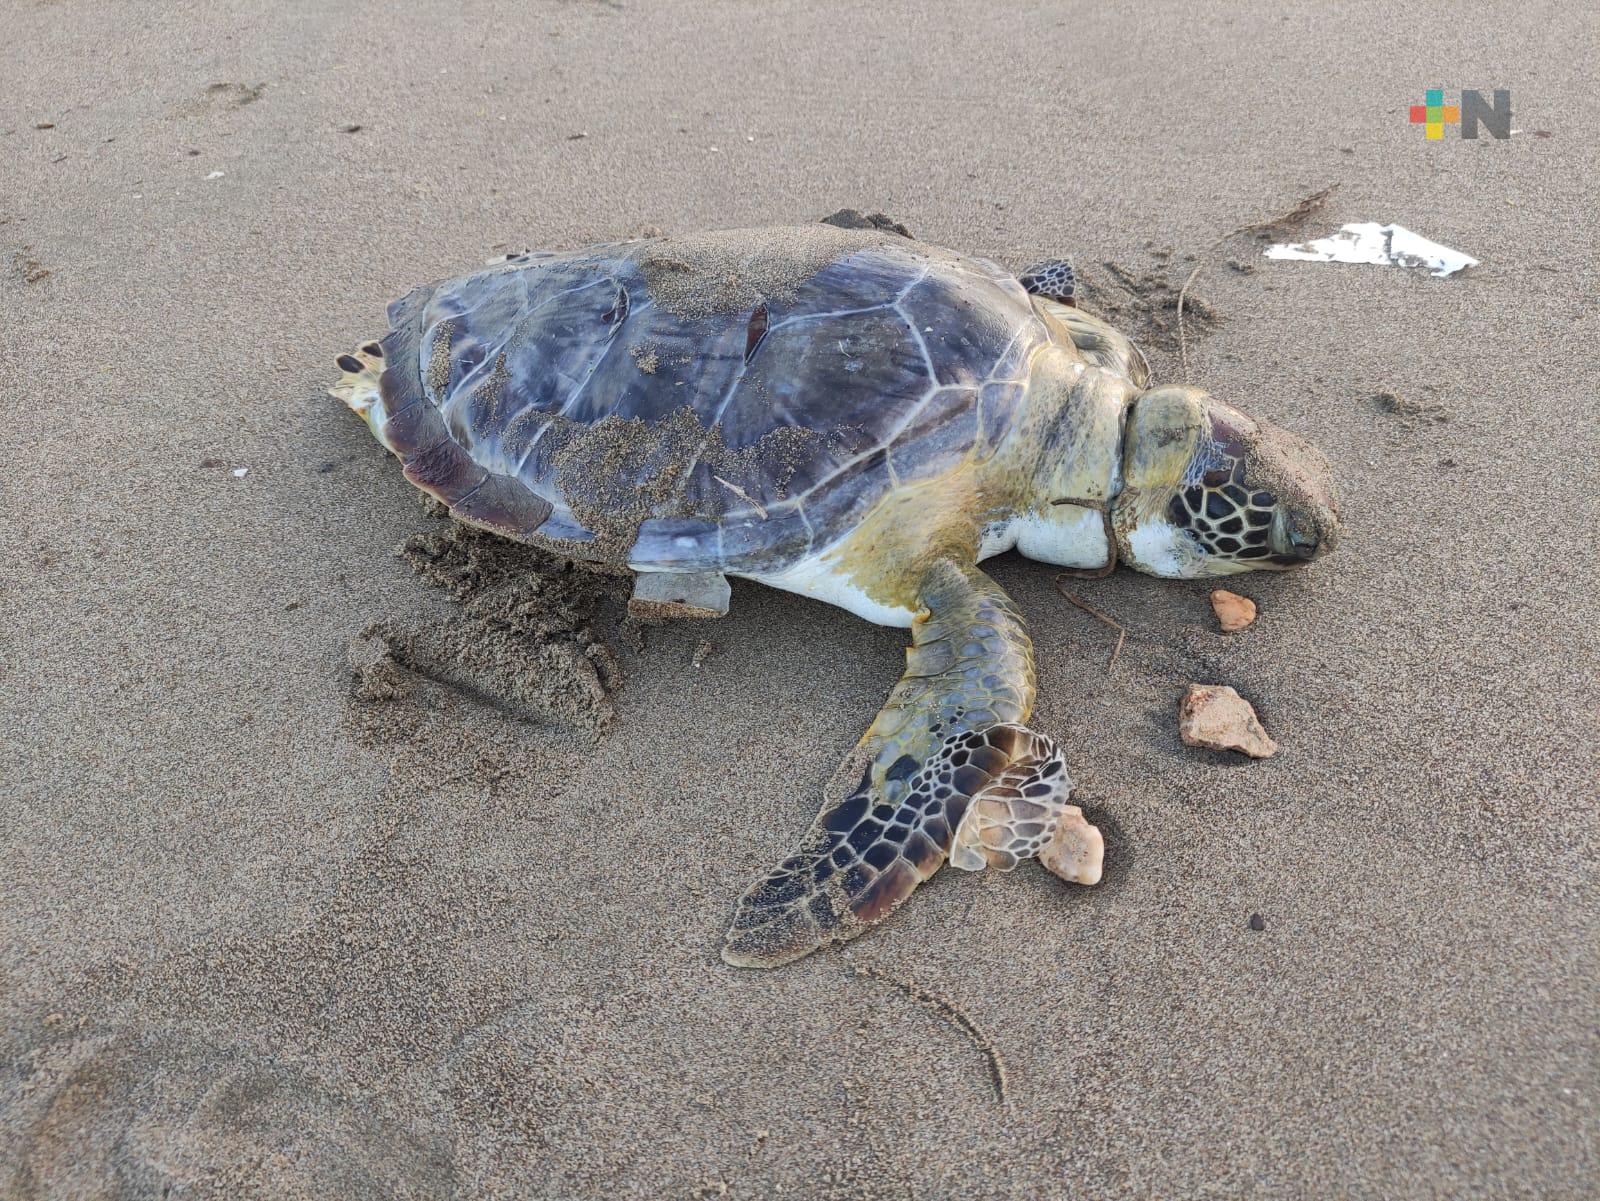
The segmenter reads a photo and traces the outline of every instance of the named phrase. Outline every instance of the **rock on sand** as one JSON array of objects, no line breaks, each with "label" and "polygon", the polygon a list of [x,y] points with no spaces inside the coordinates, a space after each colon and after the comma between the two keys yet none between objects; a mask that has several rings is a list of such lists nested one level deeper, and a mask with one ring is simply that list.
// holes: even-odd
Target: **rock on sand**
[{"label": "rock on sand", "polygon": [[1254,758],[1269,758],[1277,752],[1278,744],[1266,734],[1251,705],[1228,686],[1191,684],[1180,705],[1179,732],[1183,744],[1215,750],[1235,750]]},{"label": "rock on sand", "polygon": [[1253,623],[1257,616],[1257,605],[1249,598],[1224,589],[1217,589],[1210,593],[1210,601],[1222,632],[1231,633],[1244,629]]}]

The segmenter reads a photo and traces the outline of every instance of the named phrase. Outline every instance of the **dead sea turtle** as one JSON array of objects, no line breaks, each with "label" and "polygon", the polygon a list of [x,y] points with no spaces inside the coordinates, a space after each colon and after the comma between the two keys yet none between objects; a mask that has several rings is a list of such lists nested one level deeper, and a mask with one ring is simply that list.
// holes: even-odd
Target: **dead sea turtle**
[{"label": "dead sea turtle", "polygon": [[1101,838],[1074,805],[1064,757],[1052,739],[1025,727],[1035,696],[1034,653],[1020,612],[977,563],[1008,548],[1061,567],[1108,571],[1119,562],[1158,576],[1193,577],[1301,565],[1332,547],[1338,522],[1324,459],[1300,440],[1188,386],[1149,387],[1145,359],[1123,335],[1071,305],[1071,270],[1048,261],[1015,278],[992,263],[880,230],[817,225],[629,241],[568,253],[529,253],[412,293],[390,306],[388,335],[338,359],[344,376],[333,389],[403,463],[405,475],[470,524],[576,558],[635,570],[637,603],[663,613],[725,613],[730,574],[823,599],[874,622],[912,628],[906,673],[844,768],[808,835],[740,900],[722,954],[735,965],[776,965],[876,924],[947,860],[969,871],[1037,857],[1062,877],[1092,884],[1100,878]]}]

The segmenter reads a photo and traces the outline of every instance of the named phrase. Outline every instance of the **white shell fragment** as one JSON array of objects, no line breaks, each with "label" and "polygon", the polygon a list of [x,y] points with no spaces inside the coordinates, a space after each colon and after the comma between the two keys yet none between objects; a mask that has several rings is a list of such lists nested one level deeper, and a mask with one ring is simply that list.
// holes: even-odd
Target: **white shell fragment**
[{"label": "white shell fragment", "polygon": [[1267,258],[1325,262],[1334,262],[1428,268],[1433,277],[1443,277],[1478,264],[1477,260],[1463,253],[1436,243],[1396,224],[1381,225],[1374,223],[1346,223],[1338,233],[1304,243],[1270,245],[1264,252]]},{"label": "white shell fragment", "polygon": [[1214,750],[1233,750],[1254,758],[1269,758],[1277,752],[1278,744],[1266,734],[1251,705],[1229,686],[1191,684],[1180,705],[1179,716],[1179,733],[1183,744]]}]

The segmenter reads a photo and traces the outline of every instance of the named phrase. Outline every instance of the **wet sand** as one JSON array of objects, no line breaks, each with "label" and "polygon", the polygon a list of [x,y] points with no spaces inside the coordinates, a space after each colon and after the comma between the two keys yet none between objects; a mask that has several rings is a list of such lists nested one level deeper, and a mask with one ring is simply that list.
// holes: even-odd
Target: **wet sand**
[{"label": "wet sand", "polygon": [[[608,3],[517,6],[93,5],[14,4],[0,58],[0,514],[0,1197],[1589,1196],[1600,1173],[1600,920],[1596,920],[1597,508],[1596,23],[1578,13],[1513,6],[1454,19],[1391,5],[1093,9]],[[380,331],[389,298],[510,249],[818,218],[839,208],[883,209],[925,239],[1010,264],[1071,253],[1166,381],[1182,372],[1162,307],[1216,238],[1339,183],[1306,235],[1391,220],[1482,260],[1461,276],[1266,260],[1248,235],[1209,252],[1189,347],[1195,381],[1317,442],[1335,464],[1349,529],[1339,553],[1306,573],[1238,581],[1262,617],[1240,635],[1216,633],[1203,586],[1119,574],[1074,590],[1130,631],[1111,671],[1113,632],[1055,594],[1050,569],[1007,555],[991,567],[1033,620],[1043,691],[1032,725],[1061,741],[1108,848],[1104,883],[1075,890],[1031,865],[1009,876],[942,872],[878,932],[769,974],[727,968],[717,952],[737,895],[805,830],[827,780],[898,677],[903,633],[738,581],[726,619],[604,636],[626,678],[597,741],[424,673],[389,698],[358,695],[349,647],[364,630],[460,622],[464,604],[417,575],[396,548],[443,529],[358,421],[325,395],[335,356]],[[1282,751],[1256,764],[1180,746],[1177,701],[1190,680],[1228,684],[1254,703]],[[1511,87],[1518,136],[1427,143],[1405,114],[1427,86]],[[586,656],[588,615],[562,634]]]}]

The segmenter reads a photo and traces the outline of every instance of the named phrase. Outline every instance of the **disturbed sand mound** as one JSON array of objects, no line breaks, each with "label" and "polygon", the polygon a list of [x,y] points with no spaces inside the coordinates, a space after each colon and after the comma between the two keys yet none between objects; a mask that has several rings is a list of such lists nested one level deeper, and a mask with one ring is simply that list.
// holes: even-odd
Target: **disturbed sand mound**
[{"label": "disturbed sand mound", "polygon": [[626,605],[627,578],[597,573],[567,560],[454,523],[445,531],[414,534],[400,551],[422,580],[446,591],[460,604],[460,616],[443,624],[411,626],[375,623],[352,641],[349,653],[355,701],[371,705],[405,700],[420,681],[455,690],[518,718],[593,738],[601,737],[614,717],[608,696],[622,685],[622,672],[606,633],[606,608]]}]

